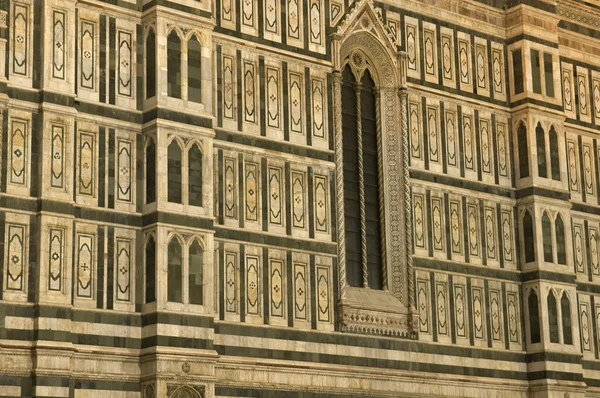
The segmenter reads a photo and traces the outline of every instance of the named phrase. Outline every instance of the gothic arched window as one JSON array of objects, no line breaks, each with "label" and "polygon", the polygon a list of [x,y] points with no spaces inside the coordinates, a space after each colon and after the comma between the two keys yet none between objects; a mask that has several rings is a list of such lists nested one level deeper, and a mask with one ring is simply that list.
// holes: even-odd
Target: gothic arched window
[{"label": "gothic arched window", "polygon": [[156,147],[153,139],[150,139],[146,148],[146,168],[145,172],[146,184],[146,205],[155,202],[156,182]]},{"label": "gothic arched window", "polygon": [[150,28],[146,40],[146,71],[145,75],[146,79],[146,99],[154,97],[156,93],[156,37],[154,29]]},{"label": "gothic arched window", "polygon": [[188,204],[196,206],[202,206],[202,159],[203,161],[202,153],[196,143],[188,150]]},{"label": "gothic arched window", "polygon": [[154,239],[151,235],[145,247],[145,269],[146,303],[150,303],[156,301],[155,285],[156,287],[156,247]]},{"label": "gothic arched window", "polygon": [[528,153],[527,134],[527,130],[524,124],[520,123],[518,128],[517,135],[518,146],[519,164],[519,177],[524,178],[529,176],[529,162]]},{"label": "gothic arched window", "polygon": [[571,321],[571,317],[570,302],[565,291],[563,294],[561,300],[562,325],[563,333],[563,344],[573,344],[572,330]]},{"label": "gothic arched window", "polygon": [[560,174],[560,161],[558,141],[558,135],[553,125],[550,130],[549,137],[550,151],[551,171],[552,179],[557,181],[561,181]]},{"label": "gothic arched window", "polygon": [[564,223],[560,214],[556,216],[555,225],[555,230],[557,253],[557,263],[559,264],[566,265],[566,257],[565,236],[565,232]]},{"label": "gothic arched window", "polygon": [[197,35],[192,35],[188,42],[188,53],[187,57],[188,71],[187,70],[188,78],[188,100],[199,103],[202,102],[201,93],[201,45],[196,36]]},{"label": "gothic arched window", "polygon": [[539,177],[542,177],[546,178],[547,176],[546,149],[545,151],[545,133],[541,125],[538,123],[536,130],[536,139],[537,153],[538,169],[538,173]]},{"label": "gothic arched window", "polygon": [[559,343],[558,317],[557,304],[556,299],[552,290],[550,290],[547,299],[548,314],[549,326],[550,342],[555,343]]},{"label": "gothic arched window", "polygon": [[[543,238],[544,262],[553,262],[552,234],[551,231],[551,222],[547,212],[544,212],[542,219],[542,232]],[[528,237],[526,234],[525,238],[528,239]]]},{"label": "gothic arched window", "polygon": [[197,240],[194,240],[189,248],[189,279],[188,283],[189,287],[189,302],[192,304],[203,304],[203,254],[202,249]]},{"label": "gothic arched window", "polygon": [[181,98],[181,77],[182,73],[181,68],[181,41],[176,31],[174,30],[167,36],[167,80],[168,84],[167,91],[168,96],[176,98]]},{"label": "gothic arched window", "polygon": [[342,78],[342,119],[344,160],[344,197],[347,281],[350,286],[383,289],[382,272],[381,233],[382,223],[380,209],[380,186],[378,140],[376,117],[376,87],[368,69],[364,70],[360,82],[357,81],[349,66],[345,66]]},{"label": "gothic arched window", "polygon": [[167,294],[167,299],[171,302],[183,302],[182,298],[182,266],[183,262],[182,253],[182,247],[178,239],[174,237],[171,240],[168,246],[168,263]]},{"label": "gothic arched window", "polygon": [[525,211],[525,214],[523,218],[523,232],[525,255],[525,260],[527,263],[535,261],[534,239],[531,238],[534,236],[533,227],[533,222],[532,217],[529,211]]},{"label": "gothic arched window", "polygon": [[539,310],[537,293],[533,290],[531,290],[528,299],[529,325],[530,333],[530,340],[531,344],[539,343],[541,341],[540,336]]},{"label": "gothic arched window", "polygon": [[175,203],[182,203],[182,151],[177,141],[174,138],[168,148],[168,201]]}]

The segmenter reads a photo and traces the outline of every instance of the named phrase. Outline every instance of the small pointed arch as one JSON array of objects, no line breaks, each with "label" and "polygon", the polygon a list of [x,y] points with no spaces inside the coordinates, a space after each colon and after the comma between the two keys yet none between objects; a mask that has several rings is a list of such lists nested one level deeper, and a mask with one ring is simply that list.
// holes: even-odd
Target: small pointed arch
[{"label": "small pointed arch", "polygon": [[202,398],[201,394],[190,387],[188,386],[182,386],[178,388],[170,395],[170,397],[168,398]]},{"label": "small pointed arch", "polygon": [[202,101],[201,89],[202,83],[202,46],[200,40],[196,34],[192,34],[189,38],[187,44],[187,64],[188,68],[187,73],[188,99],[190,101],[201,103]]},{"label": "small pointed arch", "polygon": [[542,230],[543,242],[544,262],[553,262],[553,256],[552,237],[551,224],[550,217],[547,211],[544,211],[542,218]]},{"label": "small pointed arch", "polygon": [[182,291],[183,269],[183,258],[182,243],[180,239],[177,235],[173,235],[169,241],[167,255],[168,272],[167,283],[167,300],[171,302],[177,302],[181,303],[183,298]]},{"label": "small pointed arch", "polygon": [[518,125],[517,132],[517,139],[519,162],[519,177],[524,178],[529,176],[529,157],[528,148],[527,129],[524,122],[520,121]]},{"label": "small pointed arch", "polygon": [[528,297],[529,328],[530,334],[530,343],[533,344],[541,342],[540,331],[539,310],[538,297],[536,291],[532,288]]},{"label": "small pointed arch", "polygon": [[562,215],[558,213],[555,220],[555,232],[557,252],[557,260],[558,264],[566,265],[566,249],[565,230],[564,223]]},{"label": "small pointed arch", "polygon": [[570,301],[567,295],[566,291],[562,293],[561,304],[562,325],[563,333],[563,343],[569,345],[573,344],[573,338],[571,316],[571,312]]},{"label": "small pointed arch", "polygon": [[203,206],[202,194],[203,174],[202,170],[203,164],[203,152],[201,143],[197,142],[193,142],[188,151],[188,204],[195,206]]},{"label": "small pointed arch", "polygon": [[149,137],[146,144],[145,153],[145,203],[148,204],[155,202],[156,198],[156,147],[155,142],[153,137]]},{"label": "small pointed arch", "polygon": [[146,68],[145,72],[146,94],[146,99],[153,98],[156,94],[156,34],[153,26],[150,26],[147,31],[145,43],[145,56]]},{"label": "small pointed arch", "polygon": [[167,162],[168,170],[168,202],[178,203],[182,203],[182,149],[183,145],[174,137],[169,145],[167,153],[168,157]]},{"label": "small pointed arch", "polygon": [[145,246],[145,303],[150,303],[156,301],[156,247],[155,238],[153,234],[148,234]]},{"label": "small pointed arch", "polygon": [[526,263],[535,261],[534,239],[533,238],[534,234],[533,221],[530,211],[526,209],[523,219],[523,238],[525,253],[525,259]]},{"label": "small pointed arch", "polygon": [[560,173],[560,160],[558,139],[558,135],[554,125],[552,125],[550,129],[549,136],[550,155],[551,167],[551,175],[553,180],[559,181],[561,180]]},{"label": "small pointed arch", "polygon": [[547,297],[548,317],[549,323],[549,327],[550,343],[559,343],[558,315],[556,296],[551,288]]},{"label": "small pointed arch", "polygon": [[189,275],[188,282],[189,300],[190,304],[203,305],[203,280],[204,282],[203,268],[204,260],[203,255],[204,251],[202,242],[198,238],[194,238],[191,242],[188,249],[189,267]]},{"label": "small pointed arch", "polygon": [[181,64],[181,38],[178,31],[174,28],[173,28],[167,37],[167,78],[168,86],[167,90],[168,96],[176,98],[181,98],[181,77],[182,73]]},{"label": "small pointed arch", "polygon": [[540,123],[538,123],[535,130],[536,134],[537,161],[538,165],[538,173],[539,177],[547,178],[547,164],[546,160],[545,137],[545,132],[543,128]]}]

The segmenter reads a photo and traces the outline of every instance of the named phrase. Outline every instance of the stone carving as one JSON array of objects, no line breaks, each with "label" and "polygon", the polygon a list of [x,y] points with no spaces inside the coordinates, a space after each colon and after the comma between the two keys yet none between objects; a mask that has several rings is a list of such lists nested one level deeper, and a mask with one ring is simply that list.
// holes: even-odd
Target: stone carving
[{"label": "stone carving", "polygon": [[25,250],[26,226],[21,225],[12,224],[7,227],[7,271],[7,278],[6,287],[8,290],[19,291],[24,291],[25,287],[24,285],[25,262]]}]

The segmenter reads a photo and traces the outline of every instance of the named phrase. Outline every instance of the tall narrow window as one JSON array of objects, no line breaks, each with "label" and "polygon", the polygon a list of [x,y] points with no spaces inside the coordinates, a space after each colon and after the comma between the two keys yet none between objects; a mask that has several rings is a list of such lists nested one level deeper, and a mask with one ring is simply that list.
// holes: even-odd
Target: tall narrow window
[{"label": "tall narrow window", "polygon": [[189,249],[189,302],[192,304],[196,304],[203,305],[203,255],[202,250],[198,242],[194,240]]},{"label": "tall narrow window", "polygon": [[541,94],[541,71],[540,58],[540,54],[538,50],[531,49],[531,58],[532,80],[532,84],[533,92],[537,94]]},{"label": "tall narrow window", "polygon": [[562,323],[563,335],[563,343],[569,345],[573,344],[572,328],[571,323],[571,315],[570,302],[565,291],[563,293],[561,300]]},{"label": "tall narrow window", "polygon": [[554,97],[554,83],[553,70],[552,55],[548,53],[544,53],[544,70],[545,92],[546,96]]},{"label": "tall narrow window", "polygon": [[557,261],[559,264],[566,265],[566,257],[565,236],[565,232],[564,223],[562,219],[561,215],[557,215],[555,222],[556,248],[557,246]]},{"label": "tall narrow window", "polygon": [[547,301],[549,325],[550,342],[555,343],[559,343],[558,318],[557,308],[557,304],[556,299],[552,290],[548,293]]},{"label": "tall narrow window", "polygon": [[156,37],[155,33],[153,29],[149,29],[149,31],[146,40],[146,71],[145,75],[146,79],[146,99],[151,98],[155,96],[156,92]]},{"label": "tall narrow window", "polygon": [[198,206],[202,206],[202,153],[195,143],[188,152],[188,197],[190,205]]},{"label": "tall narrow window", "polygon": [[156,285],[156,247],[154,239],[151,235],[146,245],[145,254],[145,281],[146,297],[145,302],[148,303],[154,302],[156,299],[155,287]]},{"label": "tall narrow window", "polygon": [[524,124],[520,122],[518,129],[518,139],[517,137],[518,144],[519,166],[519,174],[520,178],[524,178],[529,176],[529,164],[528,151],[527,134],[527,130]]},{"label": "tall narrow window", "polygon": [[536,128],[536,142],[537,152],[538,170],[538,174],[540,177],[547,178],[547,167],[545,147],[545,133],[541,125],[539,123]]},{"label": "tall narrow window", "polygon": [[344,190],[347,280],[349,285],[359,287],[367,286],[372,289],[382,289],[381,223],[379,197],[379,158],[377,142],[376,103],[376,87],[368,69],[363,72],[360,83],[357,82],[349,67],[346,67],[343,73],[342,96],[342,118],[344,161]]},{"label": "tall narrow window", "polygon": [[155,202],[156,182],[156,149],[155,145],[154,140],[150,139],[146,148],[146,168],[145,172],[146,184],[146,202],[147,204]]},{"label": "tall narrow window", "polygon": [[195,35],[193,35],[188,42],[188,101],[201,102],[201,46]]},{"label": "tall narrow window", "polygon": [[356,83],[350,68],[346,67],[343,72],[342,97],[342,120],[343,138],[344,192],[345,231],[346,243],[346,263],[347,281],[350,286],[363,287],[361,248],[360,207],[359,187],[358,180],[357,127]]},{"label": "tall narrow window", "polygon": [[181,40],[174,29],[167,37],[167,72],[168,74],[167,79],[168,85],[167,89],[168,96],[176,98],[181,98]]},{"label": "tall narrow window", "polygon": [[514,86],[514,90],[515,94],[521,94],[524,90],[523,72],[522,57],[522,51],[520,48],[512,51],[513,68]]},{"label": "tall narrow window", "polygon": [[558,138],[557,133],[553,125],[549,133],[550,154],[551,166],[551,172],[553,180],[560,181],[560,158],[559,153]]},{"label": "tall narrow window", "polygon": [[541,341],[540,336],[539,310],[538,303],[538,298],[536,292],[533,290],[531,290],[528,300],[529,319],[530,339],[531,344],[539,343]]},{"label": "tall narrow window", "polygon": [[534,239],[533,238],[534,235],[533,230],[533,222],[532,217],[529,211],[526,211],[523,220],[523,227],[525,256],[525,260],[527,263],[535,261]]},{"label": "tall narrow window", "polygon": [[[544,262],[553,262],[552,234],[551,231],[551,222],[548,215],[545,211],[542,217],[543,251],[544,249]],[[530,238],[526,234],[526,239]]]},{"label": "tall narrow window", "polygon": [[182,203],[182,160],[181,162],[182,154],[181,149],[177,141],[173,140],[168,148],[168,201],[175,203]]},{"label": "tall narrow window", "polygon": [[178,238],[172,238],[172,239],[168,246],[168,264],[167,297],[169,302],[182,302],[182,248]]}]

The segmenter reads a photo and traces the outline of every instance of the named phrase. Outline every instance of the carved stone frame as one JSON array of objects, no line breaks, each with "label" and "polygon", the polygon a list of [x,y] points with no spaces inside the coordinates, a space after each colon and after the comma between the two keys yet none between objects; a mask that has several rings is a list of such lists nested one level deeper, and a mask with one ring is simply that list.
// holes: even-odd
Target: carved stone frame
[{"label": "carved stone frame", "polygon": [[[336,178],[336,213],[338,237],[338,249],[340,330],[344,331],[379,334],[414,338],[416,321],[413,286],[411,205],[408,159],[407,97],[405,77],[406,58],[405,53],[400,53],[383,22],[379,11],[375,9],[371,0],[359,1],[331,36],[334,72],[333,95]],[[377,118],[380,185],[380,212],[382,216],[382,247],[383,267],[382,271],[383,291],[348,286],[346,280],[343,156],[341,81],[341,72],[348,63],[358,78],[368,68],[376,85],[376,108]],[[364,58],[363,62],[347,62],[350,57]]]}]

